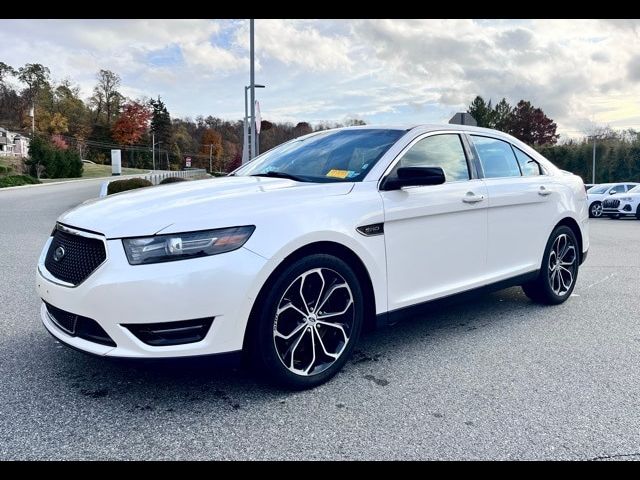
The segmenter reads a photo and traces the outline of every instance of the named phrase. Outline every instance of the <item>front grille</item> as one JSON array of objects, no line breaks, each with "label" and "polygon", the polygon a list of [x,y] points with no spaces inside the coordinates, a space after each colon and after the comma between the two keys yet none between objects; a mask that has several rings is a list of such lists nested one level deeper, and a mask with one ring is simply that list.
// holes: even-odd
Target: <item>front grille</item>
[{"label": "front grille", "polygon": [[618,208],[620,204],[620,200],[616,199],[605,199],[603,203],[603,208]]},{"label": "front grille", "polygon": [[49,316],[53,323],[64,332],[73,337],[77,337],[107,346],[116,347],[116,344],[95,320],[68,312],[58,308],[44,301]]},{"label": "front grille", "polygon": [[[45,260],[45,268],[55,277],[70,284],[77,285],[86,279],[107,258],[104,243],[99,239],[68,233],[57,228],[53,234],[53,238]],[[59,254],[56,256],[57,249]]]}]

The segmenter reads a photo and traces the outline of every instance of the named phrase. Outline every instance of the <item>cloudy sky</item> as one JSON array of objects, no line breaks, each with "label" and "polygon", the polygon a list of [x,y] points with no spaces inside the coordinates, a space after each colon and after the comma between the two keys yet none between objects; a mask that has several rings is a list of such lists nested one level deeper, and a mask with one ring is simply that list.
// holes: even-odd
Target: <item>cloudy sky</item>
[{"label": "cloudy sky", "polygon": [[[258,92],[263,118],[279,121],[341,121],[354,116],[372,123],[446,122],[454,112],[462,110],[478,94],[495,101],[505,96],[512,104],[527,98],[557,121],[561,134],[576,136],[590,123],[640,130],[640,21],[587,20],[256,20],[257,82],[268,86]],[[243,117],[243,86],[248,83],[248,20],[0,20],[0,60],[15,67],[36,62],[49,66],[54,80],[68,78],[80,85],[86,97],[91,93],[97,70],[104,67],[122,75],[122,92],[130,98],[161,95],[174,116],[212,115],[232,119]]]}]

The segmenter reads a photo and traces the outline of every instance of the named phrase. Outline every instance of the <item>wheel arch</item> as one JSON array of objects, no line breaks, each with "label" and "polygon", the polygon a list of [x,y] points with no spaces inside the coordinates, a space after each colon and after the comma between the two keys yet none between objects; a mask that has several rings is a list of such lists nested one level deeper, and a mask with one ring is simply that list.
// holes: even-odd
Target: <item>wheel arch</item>
[{"label": "wheel arch", "polygon": [[566,226],[571,229],[574,233],[578,242],[579,250],[580,264],[584,255],[583,250],[583,238],[581,229],[578,223],[574,218],[570,217],[565,217],[556,224],[552,230],[552,231],[561,226]]},{"label": "wheel arch", "polygon": [[290,265],[296,261],[309,255],[318,253],[334,255],[347,263],[354,271],[360,282],[365,303],[363,331],[369,331],[375,329],[376,321],[376,312],[375,293],[370,274],[361,258],[351,249],[343,244],[331,241],[316,241],[298,248],[285,257],[269,275],[259,291],[252,305],[244,335],[243,346],[243,351],[248,352],[247,348],[250,344],[250,338],[254,330],[258,315],[257,311],[270,287],[282,272]]}]

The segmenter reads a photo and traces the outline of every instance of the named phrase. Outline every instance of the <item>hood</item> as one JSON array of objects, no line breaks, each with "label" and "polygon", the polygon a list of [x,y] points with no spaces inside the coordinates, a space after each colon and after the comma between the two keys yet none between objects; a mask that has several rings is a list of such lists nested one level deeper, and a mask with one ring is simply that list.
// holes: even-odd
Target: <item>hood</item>
[{"label": "hood", "polygon": [[276,178],[239,176],[182,182],[139,189],[88,201],[62,214],[57,221],[67,225],[103,234],[108,238],[117,238],[179,232],[253,224],[268,211],[284,209],[287,204],[306,202],[313,206],[322,197],[348,194],[353,187],[354,183],[306,183]]}]

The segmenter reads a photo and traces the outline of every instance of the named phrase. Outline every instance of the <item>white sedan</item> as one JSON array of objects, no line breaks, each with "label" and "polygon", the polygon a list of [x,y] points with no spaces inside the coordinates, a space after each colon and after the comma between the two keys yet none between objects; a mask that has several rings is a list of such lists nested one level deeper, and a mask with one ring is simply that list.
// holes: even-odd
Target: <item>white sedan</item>
[{"label": "white sedan", "polygon": [[624,193],[638,185],[638,183],[630,182],[621,182],[617,183],[596,184],[587,191],[589,214],[589,216],[597,218],[602,216],[603,212],[603,201],[611,195],[614,195]]},{"label": "white sedan", "polygon": [[586,194],[581,178],[557,168],[534,150],[511,136],[494,130],[452,125],[424,125],[405,128],[364,126],[324,131],[297,138],[262,154],[227,177],[144,188],[85,203],[61,215],[42,252],[37,269],[37,292],[42,299],[41,318],[47,330],[62,343],[83,351],[107,357],[156,358],[245,353],[260,370],[279,383],[294,388],[309,388],[330,379],[345,364],[363,329],[392,323],[434,300],[474,289],[521,285],[533,301],[559,305],[570,297],[589,246]]}]

